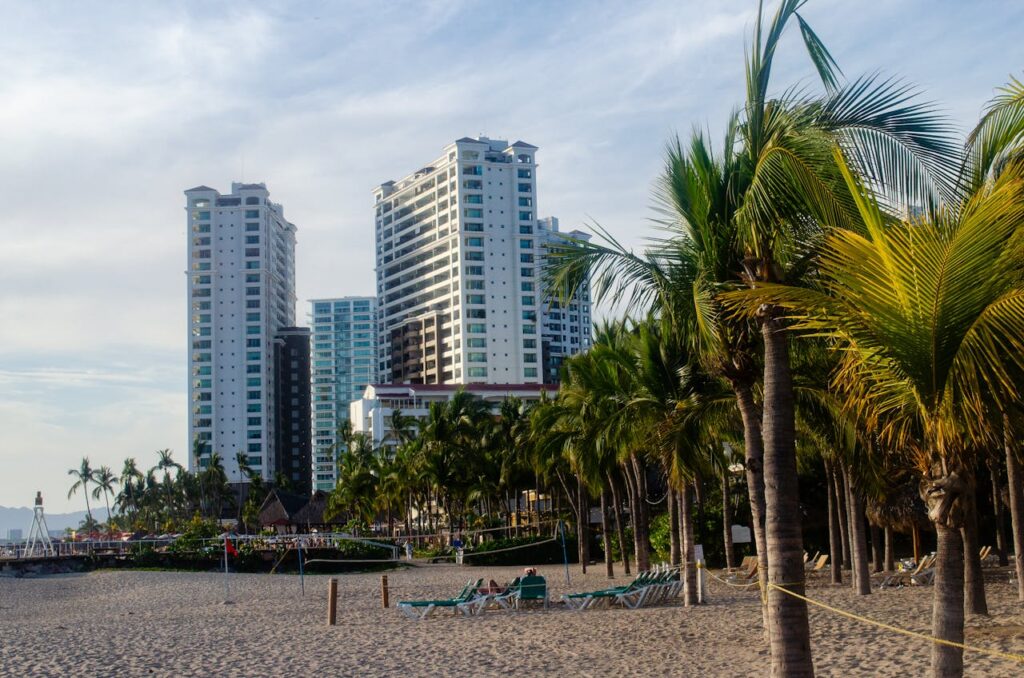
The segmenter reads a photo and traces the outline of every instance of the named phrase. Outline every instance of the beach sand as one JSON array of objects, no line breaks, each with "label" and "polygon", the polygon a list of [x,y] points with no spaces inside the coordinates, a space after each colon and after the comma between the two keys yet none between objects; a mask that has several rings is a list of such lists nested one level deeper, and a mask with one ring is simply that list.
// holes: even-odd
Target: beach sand
[{"label": "beach sand", "polygon": [[[0,675],[7,676],[419,676],[760,676],[768,674],[768,653],[761,636],[758,594],[711,583],[708,604],[686,610],[679,603],[641,610],[605,609],[579,613],[557,608],[516,614],[493,612],[468,620],[443,611],[425,622],[411,622],[393,608],[381,609],[378,573],[339,575],[338,624],[326,626],[327,576],[306,576],[304,598],[297,575],[230,575],[230,604],[224,604],[224,576],[212,573],[101,571],[86,574],[0,580]],[[810,612],[814,658],[818,676],[866,676],[927,675],[929,644],[812,608]],[[848,586],[833,587],[817,576],[808,594],[832,605],[913,630],[927,632],[930,625],[931,587],[877,590],[867,597],[856,597]],[[488,577],[503,583],[520,573],[521,568],[477,568],[446,565],[388,571],[392,601],[453,596],[469,578]],[[992,617],[968,620],[967,643],[1024,654],[1024,606],[1016,602],[1015,590],[1001,575],[987,587]],[[566,587],[562,567],[540,567],[554,594],[608,586],[602,566],[592,567],[586,577],[571,569],[572,587]],[[1024,666],[967,652],[965,673],[972,676],[1024,676]],[[618,571],[617,584],[629,580]]]}]

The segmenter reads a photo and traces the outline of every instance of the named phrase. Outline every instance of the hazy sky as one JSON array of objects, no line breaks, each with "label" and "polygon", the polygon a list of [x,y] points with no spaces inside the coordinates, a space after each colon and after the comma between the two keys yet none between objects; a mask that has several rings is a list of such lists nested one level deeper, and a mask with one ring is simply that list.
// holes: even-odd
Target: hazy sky
[{"label": "hazy sky", "polygon": [[[641,244],[651,214],[649,193],[667,138],[702,123],[714,130],[742,95],[742,52],[753,21],[754,0],[635,2],[195,2],[0,2],[0,505],[26,505],[41,488],[52,511],[83,508],[80,495],[67,501],[68,471],[84,455],[119,470],[126,455],[150,467],[159,448],[171,447],[186,462],[186,237],[183,189],[203,183],[227,193],[232,180],[263,181],[297,227],[298,316],[304,323],[307,298],[373,292],[372,187],[402,177],[435,158],[454,138],[481,133],[539,145],[538,214],[559,216],[564,228],[597,220],[628,243]],[[849,77],[878,70],[913,81],[965,128],[995,88],[1023,66],[1024,4],[1012,1],[892,0],[869,2],[812,0],[804,12]],[[815,83],[795,29],[785,40],[775,83]]]}]

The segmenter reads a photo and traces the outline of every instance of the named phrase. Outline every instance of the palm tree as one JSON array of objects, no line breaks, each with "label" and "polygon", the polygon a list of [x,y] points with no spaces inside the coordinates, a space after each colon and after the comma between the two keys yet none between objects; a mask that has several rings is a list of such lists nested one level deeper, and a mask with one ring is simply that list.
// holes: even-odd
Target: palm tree
[{"label": "palm tree", "polygon": [[126,458],[119,478],[121,489],[115,500],[115,504],[121,512],[128,515],[133,523],[141,507],[142,493],[144,486],[144,476],[139,469],[134,458]]},{"label": "palm tree", "polygon": [[93,483],[97,486],[93,489],[92,494],[95,499],[99,499],[101,493],[102,493],[106,506],[108,520],[107,521],[107,529],[109,533],[112,529],[110,508],[108,495],[115,495],[115,487],[119,482],[117,478],[109,467],[104,465],[93,471]]},{"label": "palm tree", "polygon": [[[1024,219],[1024,165],[1018,160],[1010,161],[999,174],[962,202],[939,208],[933,217],[895,222],[886,218],[875,196],[858,182],[837,155],[863,224],[863,233],[845,229],[836,230],[826,239],[818,263],[823,290],[802,289],[776,284],[758,285],[747,298],[748,308],[768,304],[784,310],[797,329],[828,337],[843,353],[832,382],[850,411],[877,432],[886,450],[905,450],[921,474],[922,490],[938,539],[932,634],[939,638],[962,643],[964,615],[964,543],[961,537],[976,447],[992,443],[994,436],[986,411],[988,401],[1003,406],[1020,401],[1021,394],[1014,377],[1024,366],[1024,255],[1020,246]],[[932,652],[933,676],[962,676],[962,650],[935,643]]]},{"label": "palm tree", "polygon": [[88,457],[83,457],[81,461],[80,465],[77,469],[73,468],[68,470],[68,475],[73,476],[75,481],[69,490],[67,497],[69,499],[81,488],[85,497],[87,509],[87,518],[90,524],[93,520],[89,503],[89,491],[88,484],[93,481],[94,475],[94,470],[90,465]]},{"label": "palm tree", "polygon": [[158,461],[152,470],[157,471],[162,471],[164,475],[163,484],[166,495],[166,509],[169,516],[173,516],[175,509],[175,502],[174,498],[175,492],[174,484],[170,474],[171,470],[175,470],[179,474],[183,471],[183,467],[173,459],[172,452],[170,449],[162,449],[157,451],[158,457]]}]

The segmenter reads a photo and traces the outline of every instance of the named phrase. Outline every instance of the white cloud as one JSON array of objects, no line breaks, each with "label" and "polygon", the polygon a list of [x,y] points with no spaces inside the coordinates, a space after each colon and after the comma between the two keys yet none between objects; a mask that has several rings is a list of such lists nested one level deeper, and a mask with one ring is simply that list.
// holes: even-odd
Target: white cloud
[{"label": "white cloud", "polygon": [[[4,199],[0,222],[0,454],[7,479],[53,464],[58,476],[82,453],[119,456],[170,446],[185,454],[185,310],[183,190],[200,182],[226,190],[232,179],[264,181],[298,227],[298,298],[373,291],[370,191],[378,182],[405,175],[434,158],[448,140],[478,132],[524,139],[540,146],[539,209],[574,228],[592,217],[635,246],[649,233],[650,191],[667,137],[707,123],[716,137],[722,120],[743,94],[743,46],[753,21],[754,1],[532,2],[508,4],[438,0],[428,3],[93,4],[86,7],[57,2],[7,3],[0,55],[0,179]],[[982,14],[972,4],[910,0],[872,5],[823,0],[809,3],[804,12],[849,76],[882,68],[920,83],[966,125],[985,99],[1014,70],[1022,8],[1012,2],[990,3]],[[778,82],[814,81],[794,30],[779,55]],[[145,383],[103,365],[114,354]],[[18,481],[0,480],[0,504]],[[119,411],[136,415],[118,428]],[[59,398],[51,390],[64,383],[69,391]]]}]

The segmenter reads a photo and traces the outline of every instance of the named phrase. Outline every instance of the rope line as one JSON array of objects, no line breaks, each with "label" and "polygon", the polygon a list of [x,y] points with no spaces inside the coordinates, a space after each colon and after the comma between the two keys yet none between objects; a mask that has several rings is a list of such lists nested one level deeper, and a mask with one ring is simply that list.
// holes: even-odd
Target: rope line
[{"label": "rope line", "polygon": [[773,588],[784,592],[807,603],[817,606],[843,616],[904,635],[948,646],[989,655],[1024,664],[1024,655],[986,648],[982,648],[935,637],[926,634],[905,629],[849,612],[809,598],[778,585],[769,583],[767,588]]},{"label": "rope line", "polygon": [[485,551],[471,552],[463,552],[463,558],[475,556],[481,556],[526,548],[537,546],[557,541],[557,538],[553,537],[542,541],[499,549]]},{"label": "rope line", "polygon": [[[847,611],[810,598],[790,590],[785,586],[792,586],[798,584],[776,584],[768,582],[766,589],[776,589],[805,602],[848,618],[894,632],[902,635],[956,648],[988,655],[1018,663],[1024,663],[1024,655],[987,648],[978,647],[935,637],[927,634],[906,629]],[[735,584],[719,577],[706,568],[702,568],[714,579],[729,586],[737,588],[750,588],[754,586],[759,586],[759,581],[744,585]],[[762,595],[763,601],[766,596]]]}]

